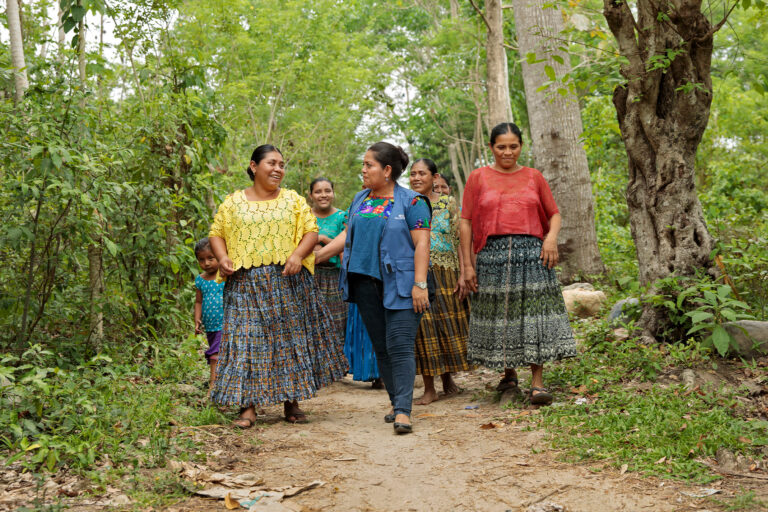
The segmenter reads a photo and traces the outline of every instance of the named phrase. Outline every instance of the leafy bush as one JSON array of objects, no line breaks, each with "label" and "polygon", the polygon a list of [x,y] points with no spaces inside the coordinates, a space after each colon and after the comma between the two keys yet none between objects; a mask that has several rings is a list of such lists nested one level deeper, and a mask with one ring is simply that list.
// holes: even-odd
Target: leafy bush
[{"label": "leafy bush", "polygon": [[663,309],[670,321],[671,326],[663,337],[671,341],[684,340],[688,335],[697,334],[706,346],[714,347],[723,357],[735,343],[733,336],[724,328],[724,323],[745,319],[751,319],[755,317],[748,313],[750,307],[745,303],[734,298],[731,286],[715,282],[706,276],[690,277],[672,275],[656,282],[655,293],[644,296],[644,301],[655,307]]},{"label": "leafy bush", "polygon": [[[207,379],[204,373],[206,369],[198,353],[200,338],[191,335],[177,347],[157,346],[147,341],[126,348],[117,362],[102,354],[83,364],[65,369],[56,365],[56,355],[38,345],[31,347],[19,358],[8,354],[0,360],[0,438],[3,450],[9,454],[6,464],[19,460],[32,469],[42,468],[52,472],[62,465],[85,471],[106,458],[114,464],[144,467],[163,466],[167,455],[186,458],[183,438],[173,436],[171,421],[197,423],[222,421],[221,414],[206,404]],[[199,391],[192,396],[179,395],[174,385],[185,381],[196,383]],[[157,357],[145,358],[154,351]]]}]

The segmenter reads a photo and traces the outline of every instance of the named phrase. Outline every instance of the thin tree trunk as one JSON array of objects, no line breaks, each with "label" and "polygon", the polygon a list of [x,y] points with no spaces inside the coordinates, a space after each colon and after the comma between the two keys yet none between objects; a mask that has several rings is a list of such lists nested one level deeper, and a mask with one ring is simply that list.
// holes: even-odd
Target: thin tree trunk
[{"label": "thin tree trunk", "polygon": [[63,11],[59,6],[58,15],[57,29],[59,52],[59,60],[63,59],[63,54],[65,39],[66,35],[63,26]]},{"label": "thin tree trunk", "polygon": [[485,2],[486,8],[487,31],[486,54],[488,102],[489,112],[489,122],[492,128],[501,122],[513,122],[508,81],[508,64],[504,42],[503,19],[501,0],[488,0]]},{"label": "thin tree trunk", "polygon": [[[549,183],[563,217],[562,229],[559,236],[558,247],[561,257],[561,280],[569,282],[581,275],[601,274],[604,270],[597,244],[593,199],[586,153],[580,141],[583,129],[579,105],[576,96],[555,94],[553,89],[538,91],[539,87],[549,79],[544,68],[560,77],[570,72],[569,56],[557,49],[561,44],[553,39],[564,29],[560,9],[545,7],[546,0],[512,0],[519,51],[523,58],[522,72],[532,139],[533,156],[536,167],[541,170]],[[532,51],[540,62],[531,65],[525,57]]]},{"label": "thin tree trunk", "polygon": [[[650,284],[669,275],[694,275],[697,269],[705,269],[714,276],[717,272],[710,256],[713,245],[695,189],[695,154],[708,122],[712,97],[712,85],[710,72],[714,33],[725,23],[727,16],[715,27],[701,11],[701,4],[696,0],[683,0],[674,7],[664,1],[639,0],[635,12],[624,2],[604,0],[604,15],[617,41],[620,53],[627,61],[621,71],[628,83],[615,88],[613,99],[629,161],[629,179],[627,194],[631,228],[636,247],[641,284]],[[663,333],[669,321],[665,314],[647,305],[639,322],[647,337],[656,337]],[[655,57],[676,53],[667,67],[652,66]]]},{"label": "thin tree trunk", "polygon": [[452,174],[455,182],[458,189],[458,200],[461,202],[463,198],[464,186],[464,180],[460,174],[457,153],[457,142],[454,142],[448,145],[448,149]]},{"label": "thin tree trunk", "polygon": [[[92,214],[95,218],[98,226],[95,239],[87,246],[87,251],[89,266],[89,289],[90,299],[89,328],[91,345],[97,353],[102,347],[104,335],[104,326],[102,306],[102,299],[104,287],[103,264],[103,240],[101,234],[101,217],[98,211],[94,210]],[[87,86],[86,63],[86,36],[85,17],[79,22],[78,35],[78,68],[81,85],[83,92]],[[80,107],[85,108],[85,101],[84,96]],[[82,5],[80,0],[77,5]]]},{"label": "thin tree trunk", "polygon": [[18,0],[6,0],[7,7],[6,10],[10,42],[11,58],[11,63],[14,70],[15,98],[15,102],[20,102],[29,86],[26,70],[19,4]]},{"label": "thin tree trunk", "polygon": [[458,18],[459,14],[459,5],[458,0],[450,0],[450,12],[451,18]]}]

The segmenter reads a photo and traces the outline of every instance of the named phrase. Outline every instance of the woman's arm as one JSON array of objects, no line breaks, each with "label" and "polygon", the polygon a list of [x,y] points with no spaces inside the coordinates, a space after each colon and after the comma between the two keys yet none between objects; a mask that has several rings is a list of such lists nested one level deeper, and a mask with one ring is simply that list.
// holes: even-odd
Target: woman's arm
[{"label": "woman's arm", "polygon": [[[426,282],[429,262],[430,240],[430,229],[416,229],[410,231],[415,246],[414,259],[414,282]],[[412,288],[412,298],[414,311],[418,313],[425,312],[429,307],[429,303],[428,290],[420,288],[414,285]]]},{"label": "woman's arm", "polygon": [[313,250],[317,242],[318,233],[313,231],[305,233],[298,245],[286,261],[282,275],[287,276],[298,274],[302,267],[302,262]]},{"label": "woman's arm", "polygon": [[[463,290],[460,290],[460,299],[462,299],[471,292],[477,292],[477,278],[471,253],[472,239],[473,235],[472,230],[471,220],[462,218],[460,221],[460,246],[463,280]],[[464,295],[461,295],[462,291]]]},{"label": "woman's arm", "polygon": [[556,213],[549,219],[550,227],[549,231],[543,241],[540,257],[543,265],[551,269],[558,263],[559,259],[557,244],[557,237],[561,228],[562,220],[560,213]]},{"label": "woman's arm", "polygon": [[327,261],[332,257],[337,255],[343,252],[345,241],[346,243],[347,230],[345,229],[324,247],[318,251],[315,251],[316,263],[322,263]]},{"label": "woman's arm", "polygon": [[216,236],[209,236],[210,245],[215,256],[219,263],[219,273],[223,276],[230,276],[234,271],[232,260],[228,256],[227,249],[225,240],[223,238]]}]

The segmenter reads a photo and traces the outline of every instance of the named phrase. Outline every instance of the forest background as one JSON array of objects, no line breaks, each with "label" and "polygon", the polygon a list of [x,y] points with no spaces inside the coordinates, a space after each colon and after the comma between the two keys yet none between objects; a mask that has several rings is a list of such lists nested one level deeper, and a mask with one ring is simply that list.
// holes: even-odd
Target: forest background
[{"label": "forest background", "polygon": [[[166,453],[175,449],[165,429],[151,426],[174,410],[171,395],[148,390],[127,398],[125,386],[204,381],[197,353],[201,342],[192,329],[193,279],[198,270],[192,247],[207,232],[216,206],[229,192],[249,185],[245,169],[253,147],[269,141],[282,149],[288,163],[284,185],[304,193],[313,177],[325,175],[336,183],[337,206],[344,208],[360,185],[360,158],[366,147],[379,139],[401,143],[412,158],[431,157],[457,188],[473,169],[488,162],[489,117],[486,84],[486,26],[480,13],[484,2],[324,0],[274,2],[257,0],[165,1],[33,0],[20,2],[21,32],[28,84],[21,97],[9,45],[7,14],[0,18],[0,208],[4,221],[0,227],[0,340],[2,344],[0,438],[10,459],[52,472],[63,467],[90,468],[107,453],[114,460],[129,457],[125,442],[151,431],[150,454],[142,464],[161,463]],[[768,155],[768,34],[763,6],[741,1],[716,35],[712,64],[713,99],[709,123],[697,153],[695,184],[716,249],[734,283],[738,306],[723,307],[723,301],[706,310],[706,291],[717,290],[720,283],[707,275],[670,281],[647,296],[641,285],[626,199],[627,157],[612,100],[614,88],[625,81],[618,71],[623,62],[596,0],[569,0],[545,5],[563,18],[564,30],[556,36],[572,68],[566,76],[547,73],[540,90],[579,104],[594,203],[597,239],[605,274],[580,276],[610,292],[611,302],[630,295],[652,302],[679,320],[660,340],[700,346],[720,323],[742,315],[764,320],[768,315],[768,191],[764,174]],[[503,24],[512,117],[531,140],[521,66],[538,58],[518,51],[515,17],[505,8]],[[154,393],[152,410],[120,425],[124,433],[105,435],[135,404]],[[188,421],[200,423],[222,421],[218,411],[199,406]],[[665,288],[693,289],[686,301],[664,302]],[[707,12],[713,19],[723,15],[724,4],[712,3]],[[521,164],[535,166],[529,144],[525,146]],[[707,327],[688,335],[698,318]]]}]

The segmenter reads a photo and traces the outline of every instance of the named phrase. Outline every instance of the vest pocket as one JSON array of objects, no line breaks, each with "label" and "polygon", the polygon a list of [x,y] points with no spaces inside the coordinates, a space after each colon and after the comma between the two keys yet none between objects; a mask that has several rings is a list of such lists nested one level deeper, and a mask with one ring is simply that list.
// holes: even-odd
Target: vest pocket
[{"label": "vest pocket", "polygon": [[401,297],[411,297],[412,288],[414,284],[415,273],[414,258],[400,258],[395,260],[396,265],[395,276],[398,294]]}]

